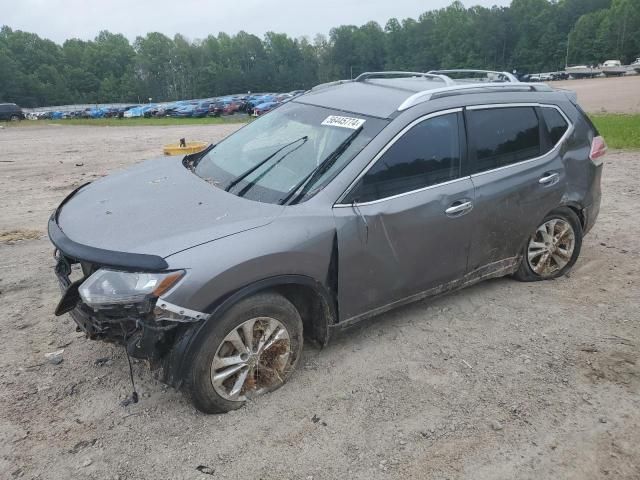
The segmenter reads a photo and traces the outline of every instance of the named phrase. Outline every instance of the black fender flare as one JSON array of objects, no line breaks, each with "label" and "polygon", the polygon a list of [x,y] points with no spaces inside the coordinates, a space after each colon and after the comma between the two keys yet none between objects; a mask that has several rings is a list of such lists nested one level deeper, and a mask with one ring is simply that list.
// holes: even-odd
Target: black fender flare
[{"label": "black fender flare", "polygon": [[330,326],[336,323],[338,319],[335,297],[330,292],[326,286],[311,277],[295,274],[285,274],[266,278],[247,285],[223,297],[210,305],[205,311],[210,316],[205,320],[187,328],[177,340],[170,352],[165,358],[161,381],[179,389],[183,384],[196,351],[201,334],[206,326],[220,318],[234,305],[243,299],[265,290],[288,286],[302,286],[311,288],[321,301],[323,310],[322,321],[323,325],[318,326],[323,333],[323,338],[317,339],[322,346],[328,343],[330,330]]}]

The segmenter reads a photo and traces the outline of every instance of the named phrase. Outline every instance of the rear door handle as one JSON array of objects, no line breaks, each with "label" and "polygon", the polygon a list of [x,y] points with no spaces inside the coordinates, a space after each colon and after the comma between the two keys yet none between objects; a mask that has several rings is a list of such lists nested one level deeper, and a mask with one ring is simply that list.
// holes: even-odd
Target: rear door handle
[{"label": "rear door handle", "polygon": [[445,210],[445,214],[449,216],[458,216],[465,213],[469,211],[473,208],[473,203],[470,201],[458,201],[453,203],[450,207]]},{"label": "rear door handle", "polygon": [[556,183],[559,179],[559,174],[557,173],[545,173],[544,176],[539,179],[539,184],[544,185],[551,185]]}]

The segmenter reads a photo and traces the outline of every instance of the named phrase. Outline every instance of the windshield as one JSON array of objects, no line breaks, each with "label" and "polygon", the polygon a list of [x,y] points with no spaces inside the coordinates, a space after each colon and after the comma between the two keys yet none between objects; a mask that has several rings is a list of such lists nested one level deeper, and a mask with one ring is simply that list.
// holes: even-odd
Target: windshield
[{"label": "windshield", "polygon": [[246,126],[217,145],[198,161],[194,168],[195,173],[214,185],[238,196],[267,203],[287,204],[301,202],[313,195],[331,180],[387,123],[382,120],[293,102],[289,102]]}]

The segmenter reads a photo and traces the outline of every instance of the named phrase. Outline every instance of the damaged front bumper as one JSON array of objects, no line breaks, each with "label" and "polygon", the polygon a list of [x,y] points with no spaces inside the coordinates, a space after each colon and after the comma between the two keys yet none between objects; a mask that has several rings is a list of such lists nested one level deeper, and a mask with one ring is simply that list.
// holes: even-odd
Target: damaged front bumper
[{"label": "damaged front bumper", "polygon": [[84,332],[89,339],[107,341],[125,346],[130,356],[148,360],[156,378],[177,388],[183,382],[182,375],[185,352],[194,334],[209,315],[173,305],[162,298],[148,298],[142,303],[124,304],[96,309],[84,303],[79,295],[79,288],[82,283],[101,268],[106,268],[128,272],[164,272],[170,267],[161,256],[107,250],[77,243],[65,234],[58,223],[59,212],[74,195],[86,186],[86,183],[70,193],[51,216],[48,225],[48,235],[55,248],[56,265],[55,270],[62,292],[62,297],[54,313],[58,316],[68,312],[77,326],[77,330]]},{"label": "damaged front bumper", "polygon": [[58,316],[68,312],[77,325],[76,329],[85,333],[88,339],[100,340],[123,345],[132,357],[148,360],[152,371],[159,380],[173,385],[177,382],[171,378],[172,364],[175,358],[180,356],[175,350],[177,344],[181,344],[192,334],[194,326],[207,319],[209,315],[174,305],[162,299],[155,299],[141,304],[119,305],[108,308],[94,309],[82,302],[77,288],[92,274],[103,266],[70,258],[58,249],[55,254],[56,262],[55,272],[62,292],[62,297],[55,312]]}]

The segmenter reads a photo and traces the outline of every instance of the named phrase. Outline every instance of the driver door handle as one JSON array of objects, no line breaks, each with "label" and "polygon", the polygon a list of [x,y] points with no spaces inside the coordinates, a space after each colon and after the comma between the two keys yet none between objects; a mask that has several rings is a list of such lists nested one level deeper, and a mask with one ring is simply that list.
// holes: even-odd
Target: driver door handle
[{"label": "driver door handle", "polygon": [[559,179],[559,174],[557,173],[545,173],[544,176],[539,179],[539,184],[544,185],[551,185],[556,183]]},{"label": "driver door handle", "polygon": [[458,201],[453,203],[450,207],[445,210],[445,214],[449,216],[458,216],[465,213],[469,212],[473,207],[473,203],[470,201]]}]

